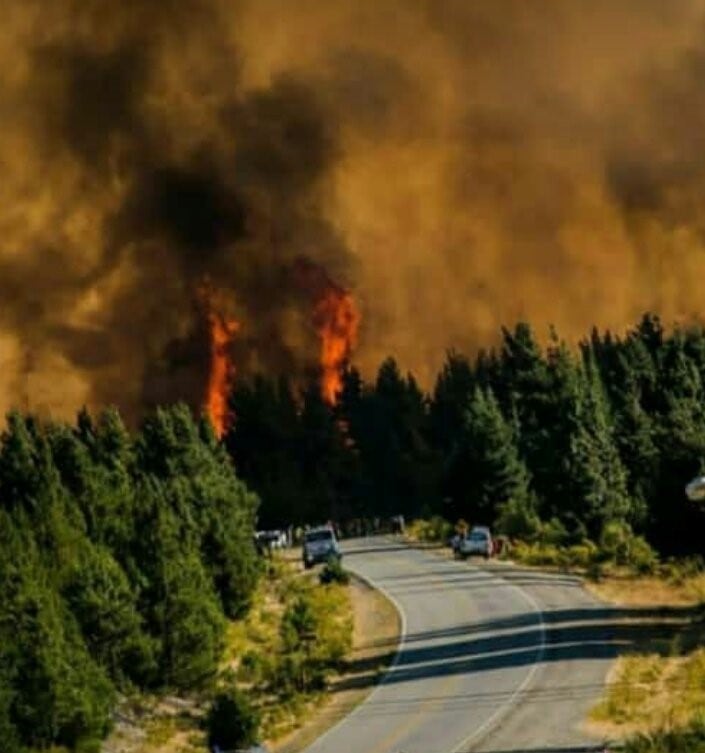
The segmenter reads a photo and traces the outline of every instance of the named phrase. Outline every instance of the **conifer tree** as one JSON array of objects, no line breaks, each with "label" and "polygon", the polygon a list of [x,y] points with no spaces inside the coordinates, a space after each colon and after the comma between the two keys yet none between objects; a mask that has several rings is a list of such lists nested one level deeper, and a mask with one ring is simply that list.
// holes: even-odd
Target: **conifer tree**
[{"label": "conifer tree", "polygon": [[476,388],[467,406],[460,435],[451,455],[446,478],[446,491],[452,501],[453,516],[489,525],[495,520],[499,507],[510,500],[520,505],[529,504],[529,481],[526,467],[519,457],[511,428],[504,419],[493,393]]}]

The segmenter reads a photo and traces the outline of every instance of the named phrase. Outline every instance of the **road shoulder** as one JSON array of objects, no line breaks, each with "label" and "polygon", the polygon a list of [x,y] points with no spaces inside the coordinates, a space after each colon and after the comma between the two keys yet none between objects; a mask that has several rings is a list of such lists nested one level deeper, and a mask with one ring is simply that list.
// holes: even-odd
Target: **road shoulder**
[{"label": "road shoulder", "polygon": [[366,699],[393,659],[401,636],[401,618],[395,606],[383,593],[351,573],[350,596],[353,612],[353,648],[345,670],[334,679],[324,698],[318,700],[302,726],[282,739],[268,743],[274,753],[298,753],[344,718]]}]

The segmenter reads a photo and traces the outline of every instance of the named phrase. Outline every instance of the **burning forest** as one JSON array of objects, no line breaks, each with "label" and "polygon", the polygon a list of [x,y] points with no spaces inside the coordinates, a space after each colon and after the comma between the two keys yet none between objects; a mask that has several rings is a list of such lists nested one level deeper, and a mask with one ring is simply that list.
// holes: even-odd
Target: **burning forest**
[{"label": "burning forest", "polygon": [[[593,3],[449,0],[439,3],[260,0],[150,1],[9,0],[0,34],[0,199],[0,351],[3,356],[0,404],[68,416],[80,406],[116,404],[133,422],[153,405],[180,399],[208,411],[219,434],[228,428],[227,392],[235,379],[282,374],[300,384],[316,378],[327,403],[335,402],[342,370],[352,360],[369,374],[391,353],[427,387],[449,347],[475,351],[495,343],[500,325],[526,318],[546,333],[550,324],[572,339],[594,324],[620,331],[651,309],[669,323],[703,318],[699,281],[705,268],[702,137],[705,6],[701,0],[600,0]],[[200,301],[203,280],[211,280],[218,296]]]}]

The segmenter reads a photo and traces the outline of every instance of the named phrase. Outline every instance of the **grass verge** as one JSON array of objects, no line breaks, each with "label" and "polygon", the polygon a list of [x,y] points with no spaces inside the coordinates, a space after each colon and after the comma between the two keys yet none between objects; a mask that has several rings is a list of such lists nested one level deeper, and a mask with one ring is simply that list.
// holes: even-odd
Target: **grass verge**
[{"label": "grass verge", "polygon": [[643,606],[663,608],[665,614],[672,614],[670,634],[660,636],[658,640],[650,639],[646,630],[643,639],[617,660],[611,671],[604,697],[591,712],[589,725],[592,730],[604,736],[621,742],[629,753],[692,753],[705,749],[694,745],[705,745],[705,736],[701,722],[705,701],[705,624],[702,606],[705,595],[705,575],[699,572],[688,572],[687,566],[670,563],[662,567],[660,574],[638,577],[625,571],[609,574],[597,582],[587,583],[587,587],[605,601],[622,606]]}]

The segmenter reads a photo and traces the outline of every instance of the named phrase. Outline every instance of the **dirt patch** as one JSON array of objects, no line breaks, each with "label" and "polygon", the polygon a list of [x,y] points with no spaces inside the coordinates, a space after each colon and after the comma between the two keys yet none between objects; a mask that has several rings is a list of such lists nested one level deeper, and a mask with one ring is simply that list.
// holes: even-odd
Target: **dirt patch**
[{"label": "dirt patch", "polygon": [[345,671],[335,679],[322,705],[320,701],[315,709],[311,709],[309,719],[296,731],[284,738],[268,744],[273,753],[298,753],[348,714],[367,697],[395,655],[400,635],[400,618],[393,604],[380,592],[353,575],[350,586],[350,595],[354,617],[353,649]]}]

